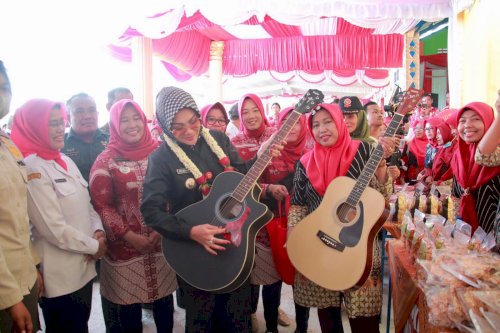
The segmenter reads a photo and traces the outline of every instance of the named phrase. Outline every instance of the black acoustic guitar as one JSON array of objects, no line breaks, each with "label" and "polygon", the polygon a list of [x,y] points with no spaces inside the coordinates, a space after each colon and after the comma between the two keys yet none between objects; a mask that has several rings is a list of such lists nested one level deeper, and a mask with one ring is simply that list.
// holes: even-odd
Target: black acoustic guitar
[{"label": "black acoustic guitar", "polygon": [[[256,233],[272,219],[273,215],[264,204],[257,202],[262,189],[256,183],[272,158],[268,148],[255,162],[246,175],[236,172],[222,172],[214,180],[208,196],[202,200],[179,211],[175,216],[184,223],[193,226],[209,223],[215,226],[225,227],[226,231],[223,237],[230,240],[231,244],[227,245],[225,251],[219,251],[216,256],[209,253],[198,243],[192,240],[183,240],[163,237],[162,244],[163,254],[170,265],[181,278],[196,288],[212,292],[223,293],[229,292],[241,286],[250,275],[254,262]],[[298,103],[276,134],[269,146],[282,141],[292,129],[302,114],[311,111],[315,106],[323,101],[322,91],[310,89]]]}]

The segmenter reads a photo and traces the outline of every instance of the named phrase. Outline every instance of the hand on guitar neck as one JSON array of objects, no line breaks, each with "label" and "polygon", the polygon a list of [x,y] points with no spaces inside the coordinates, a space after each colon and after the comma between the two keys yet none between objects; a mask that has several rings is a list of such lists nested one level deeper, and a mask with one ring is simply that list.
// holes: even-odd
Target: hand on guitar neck
[{"label": "hand on guitar neck", "polygon": [[285,140],[281,140],[281,142],[279,143],[273,143],[274,138],[275,140],[276,133],[275,133],[264,142],[262,144],[257,153],[257,158],[259,158],[262,154],[266,152],[267,148],[271,145],[269,149],[269,154],[273,157],[279,157],[281,154],[281,152],[284,148],[287,143]]},{"label": "hand on guitar neck", "polygon": [[208,224],[201,224],[191,228],[190,235],[191,238],[205,248],[206,251],[213,255],[217,255],[217,251],[223,251],[227,249],[223,246],[232,243],[224,238],[217,237],[217,235],[226,233],[225,228],[220,227]]}]

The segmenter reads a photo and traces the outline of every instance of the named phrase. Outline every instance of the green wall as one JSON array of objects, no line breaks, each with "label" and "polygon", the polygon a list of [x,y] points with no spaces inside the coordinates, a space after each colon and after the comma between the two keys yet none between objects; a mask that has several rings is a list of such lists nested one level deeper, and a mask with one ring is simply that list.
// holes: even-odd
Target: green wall
[{"label": "green wall", "polygon": [[448,27],[445,28],[421,40],[424,44],[424,49],[422,54],[425,55],[431,55],[436,54],[438,53],[438,49],[443,48],[447,48],[448,28]]}]

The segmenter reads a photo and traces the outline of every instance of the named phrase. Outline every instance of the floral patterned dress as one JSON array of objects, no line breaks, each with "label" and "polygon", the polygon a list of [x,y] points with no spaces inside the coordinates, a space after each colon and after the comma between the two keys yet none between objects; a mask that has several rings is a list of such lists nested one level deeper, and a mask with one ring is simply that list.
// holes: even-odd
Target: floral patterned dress
[{"label": "floral patterned dress", "polygon": [[143,190],[143,185],[148,163],[147,158],[139,161],[129,161],[114,155],[106,149],[97,159],[91,171],[90,185],[92,200],[95,208],[101,217],[106,232],[108,250],[101,263],[100,280],[101,294],[108,300],[117,304],[150,303],[171,294],[177,288],[176,275],[163,256],[160,241],[153,252],[142,254],[121,237],[130,230],[145,236],[150,236],[153,230],[145,225],[140,209]]}]

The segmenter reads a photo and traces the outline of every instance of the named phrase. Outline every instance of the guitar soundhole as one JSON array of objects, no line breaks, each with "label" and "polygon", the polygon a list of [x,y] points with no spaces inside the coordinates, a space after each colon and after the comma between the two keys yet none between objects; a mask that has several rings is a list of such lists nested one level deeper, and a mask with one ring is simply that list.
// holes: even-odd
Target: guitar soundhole
[{"label": "guitar soundhole", "polygon": [[245,205],[241,203],[229,195],[222,198],[218,203],[217,208],[218,206],[217,212],[220,219],[224,220],[224,222],[238,219],[242,214]]},{"label": "guitar soundhole", "polygon": [[349,223],[355,220],[355,218],[357,214],[356,208],[351,205],[347,203],[342,203],[337,209],[337,215],[340,222],[345,223]]}]

